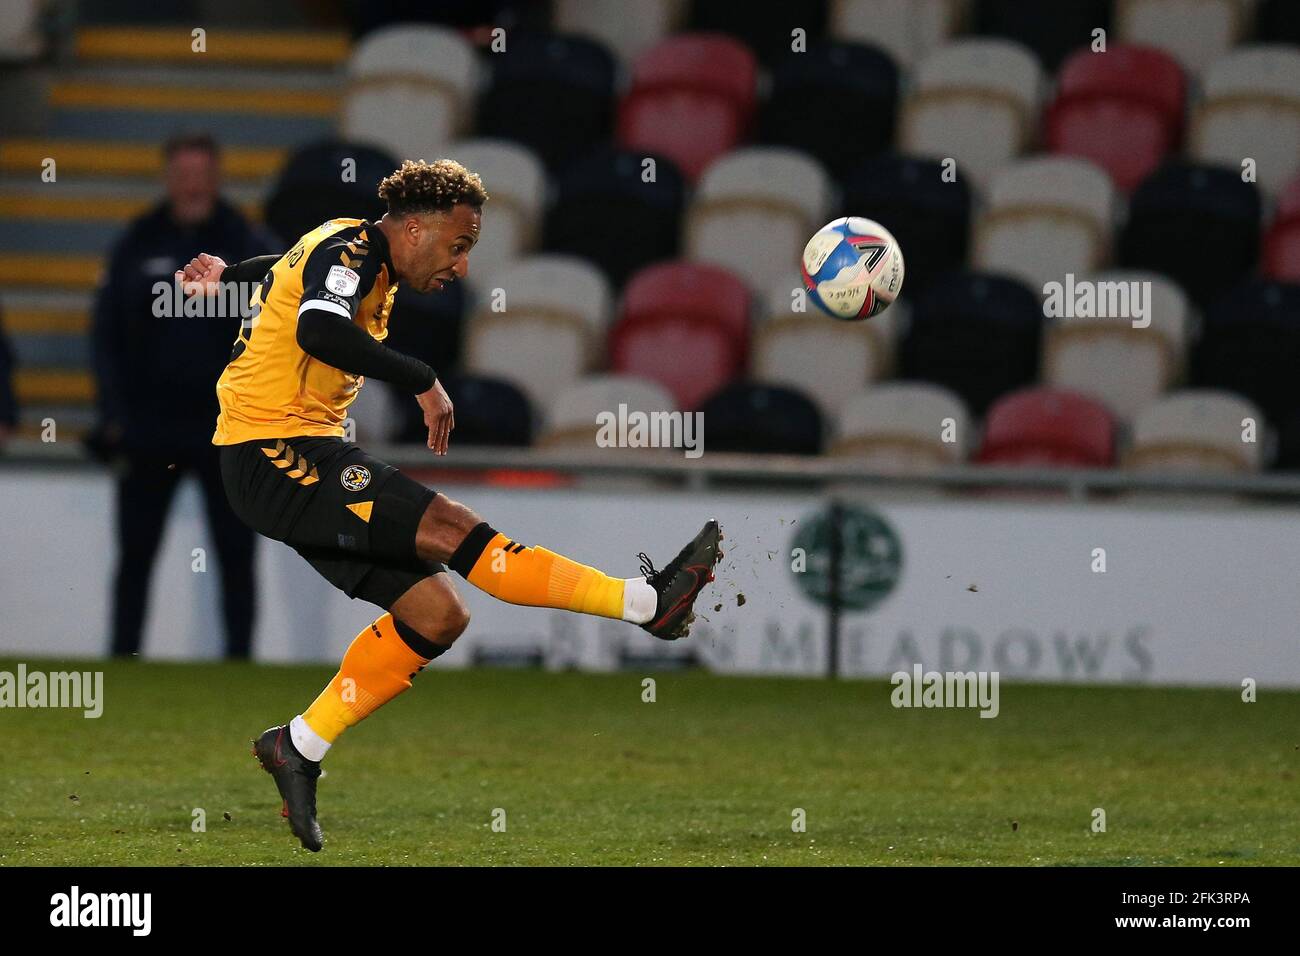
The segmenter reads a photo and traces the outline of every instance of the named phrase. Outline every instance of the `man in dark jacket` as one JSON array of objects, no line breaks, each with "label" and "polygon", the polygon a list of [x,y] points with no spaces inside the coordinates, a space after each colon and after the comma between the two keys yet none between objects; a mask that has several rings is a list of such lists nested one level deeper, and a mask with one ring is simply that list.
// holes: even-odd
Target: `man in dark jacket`
[{"label": "man in dark jacket", "polygon": [[171,499],[182,476],[192,471],[202,486],[211,536],[221,567],[227,657],[249,657],[254,606],[253,556],[255,535],[231,510],[222,485],[216,450],[209,439],[219,410],[214,386],[228,361],[241,317],[187,317],[159,304],[158,283],[171,284],[174,273],[202,249],[235,261],[270,251],[267,239],[219,196],[219,150],[206,134],[172,138],[166,145],[166,200],[131,223],[114,248],[96,299],[93,323],[93,348],[100,418],[88,445],[114,463],[118,472],[117,505],[118,564],[114,579],[111,653],[127,657],[139,651],[152,569]]}]

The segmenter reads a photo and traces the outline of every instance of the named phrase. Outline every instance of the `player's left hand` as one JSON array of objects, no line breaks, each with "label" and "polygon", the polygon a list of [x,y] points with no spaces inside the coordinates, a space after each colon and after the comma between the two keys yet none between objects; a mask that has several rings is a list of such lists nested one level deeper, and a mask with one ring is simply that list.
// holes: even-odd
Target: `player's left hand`
[{"label": "player's left hand", "polygon": [[435,379],[434,386],[427,391],[415,397],[424,412],[424,422],[428,428],[428,437],[427,446],[438,455],[446,455],[450,434],[454,426],[454,414],[452,402],[439,381]]},{"label": "player's left hand", "polygon": [[175,273],[175,280],[180,282],[183,294],[187,296],[216,294],[219,290],[218,286],[221,276],[227,265],[220,257],[201,253],[183,268]]}]

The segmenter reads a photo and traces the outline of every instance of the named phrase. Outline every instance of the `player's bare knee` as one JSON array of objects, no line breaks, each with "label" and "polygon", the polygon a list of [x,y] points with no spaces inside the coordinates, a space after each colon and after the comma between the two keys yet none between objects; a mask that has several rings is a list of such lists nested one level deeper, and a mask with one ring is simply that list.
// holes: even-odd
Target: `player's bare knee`
[{"label": "player's bare knee", "polygon": [[416,542],[417,553],[422,559],[446,562],[469,533],[482,519],[471,509],[439,493],[429,503],[417,529]]}]

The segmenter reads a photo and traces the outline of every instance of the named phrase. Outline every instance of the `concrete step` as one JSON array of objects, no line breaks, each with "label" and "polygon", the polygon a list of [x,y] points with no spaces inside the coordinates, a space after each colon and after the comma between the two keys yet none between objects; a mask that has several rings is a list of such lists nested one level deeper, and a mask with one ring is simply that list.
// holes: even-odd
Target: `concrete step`
[{"label": "concrete step", "polygon": [[[157,183],[162,173],[163,159],[158,143],[125,142],[115,138],[94,139],[70,137],[19,138],[0,140],[0,171],[16,179],[40,183],[44,160],[54,158],[57,177],[148,177]],[[266,189],[287,160],[289,151],[283,147],[249,146],[223,150],[223,171],[231,179],[260,182]]]},{"label": "concrete step", "polygon": [[203,52],[195,52],[191,26],[179,25],[152,27],[87,27],[77,31],[74,43],[75,56],[79,62],[168,63],[202,69],[209,66],[228,66],[234,64],[268,68],[338,67],[346,61],[351,49],[351,40],[345,31],[246,31],[213,29],[206,32]]}]

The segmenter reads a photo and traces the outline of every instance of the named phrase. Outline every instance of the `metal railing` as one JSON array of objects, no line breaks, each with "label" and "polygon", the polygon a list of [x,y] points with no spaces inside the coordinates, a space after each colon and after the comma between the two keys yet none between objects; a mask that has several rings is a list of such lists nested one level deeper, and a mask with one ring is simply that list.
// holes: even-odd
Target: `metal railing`
[{"label": "metal railing", "polygon": [[[585,451],[551,448],[454,447],[446,457],[436,457],[421,445],[365,444],[368,452],[398,467],[428,476],[512,472],[545,473],[585,480],[643,478],[697,490],[721,484],[750,483],[779,488],[824,489],[857,486],[864,490],[936,488],[952,491],[1040,491],[1064,493],[1076,501],[1123,492],[1140,491],[1185,495],[1245,496],[1254,500],[1300,503],[1300,473],[1221,475],[1182,473],[1151,473],[1112,469],[1002,467],[966,465],[917,474],[893,474],[868,471],[851,458],[709,452],[691,460],[672,450],[608,449]],[[0,467],[101,468],[77,442],[44,442],[16,438],[0,454]]]}]

